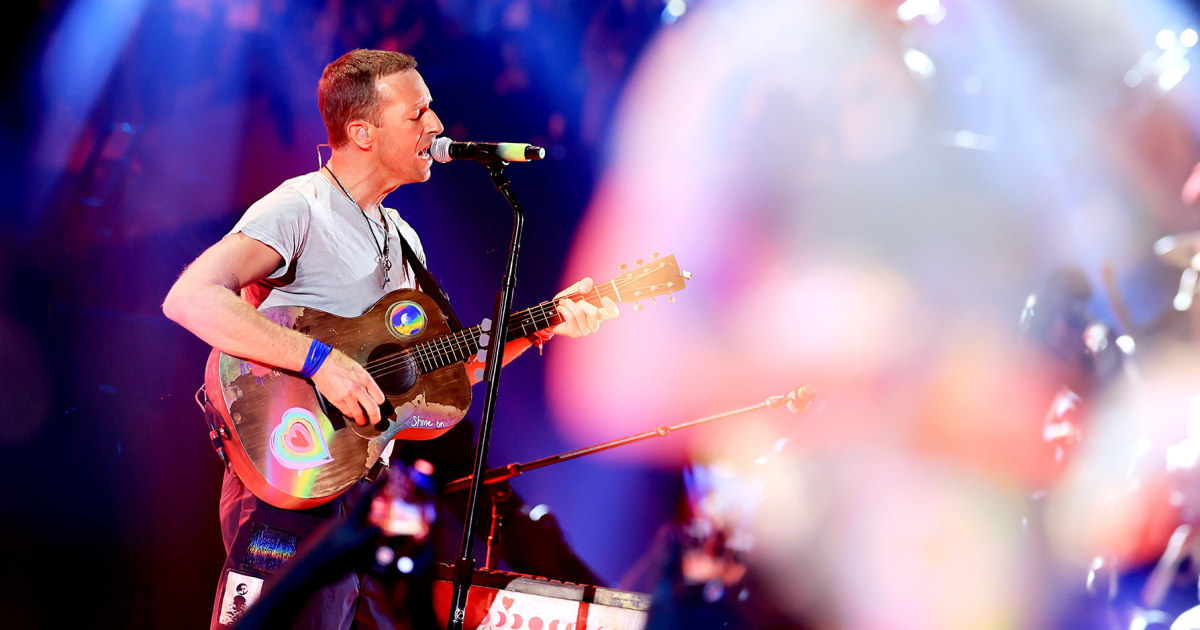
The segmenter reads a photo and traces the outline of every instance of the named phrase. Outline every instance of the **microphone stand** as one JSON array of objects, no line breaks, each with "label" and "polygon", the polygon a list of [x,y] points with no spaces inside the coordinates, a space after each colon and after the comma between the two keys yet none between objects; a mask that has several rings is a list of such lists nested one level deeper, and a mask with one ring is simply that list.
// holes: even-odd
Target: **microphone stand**
[{"label": "microphone stand", "polygon": [[[661,426],[652,430],[603,443],[522,463],[513,463],[482,472],[478,466],[474,474],[448,483],[443,489],[444,493],[457,492],[469,487],[471,491],[468,516],[474,518],[474,503],[482,483],[492,488],[493,504],[491,534],[488,539],[486,569],[495,569],[494,560],[499,554],[492,549],[499,546],[501,526],[500,521],[504,505],[511,493],[506,482],[524,472],[656,437],[665,437],[671,432],[750,412],[758,409],[785,406],[792,413],[800,413],[808,408],[816,394],[814,388],[805,385],[785,394],[770,397],[757,404],[669,426]],[[456,564],[455,577],[458,572]]]},{"label": "microphone stand", "polygon": [[474,523],[479,494],[490,441],[511,302],[515,290],[517,262],[524,219],[523,210],[511,190],[510,182],[502,173],[508,162],[493,156],[482,161],[495,187],[505,198],[514,212],[514,221],[506,271],[497,298],[491,326],[481,326],[480,349],[487,355],[484,379],[487,385],[472,478],[476,480],[471,484],[460,556],[456,560],[453,576],[453,593],[451,603],[451,616],[447,626],[448,630],[462,630],[465,621],[467,601],[475,562],[472,553]]}]

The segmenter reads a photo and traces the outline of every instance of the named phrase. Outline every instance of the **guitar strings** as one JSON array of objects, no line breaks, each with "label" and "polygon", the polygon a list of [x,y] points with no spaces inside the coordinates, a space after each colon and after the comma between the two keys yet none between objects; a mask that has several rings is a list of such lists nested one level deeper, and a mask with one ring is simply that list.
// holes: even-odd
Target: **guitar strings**
[{"label": "guitar strings", "polygon": [[[478,338],[481,331],[479,325],[410,347],[388,356],[366,362],[362,364],[374,378],[398,372],[415,354],[417,363],[427,372],[466,359],[477,350],[473,341]],[[593,292],[601,303],[604,297],[620,296],[619,286],[632,282],[633,278],[626,278],[599,285],[585,295],[579,292],[565,295],[523,311],[527,316],[509,323],[509,333],[519,328],[523,332],[525,326],[533,324],[540,319],[550,323],[558,316],[556,300],[565,299],[589,298]],[[449,357],[458,357],[439,365],[435,364]],[[470,352],[460,357],[458,355],[465,352]],[[529,334],[541,328],[534,328]]]},{"label": "guitar strings", "polygon": [[[477,338],[481,331],[478,325],[471,328],[434,339],[424,343],[418,344],[392,355],[367,362],[363,364],[373,375],[383,375],[391,372],[375,372],[379,368],[397,368],[406,362],[406,358],[416,353],[424,363],[430,364],[450,353],[458,354],[465,350],[474,352],[472,340]],[[547,302],[524,311],[531,314],[536,310],[541,310],[540,319],[549,320],[548,313],[556,311],[553,302]],[[510,331],[530,324],[532,319],[537,319],[538,315],[532,315],[510,322]],[[447,363],[448,364],[467,358],[468,354]],[[576,297],[578,293],[563,297]]]},{"label": "guitar strings", "polygon": [[[481,332],[479,325],[471,328],[437,338],[387,357],[383,357],[364,364],[374,375],[378,369],[398,368],[415,352],[425,364],[429,364],[444,361],[446,365],[468,357],[476,351],[475,341]],[[519,330],[526,335],[546,326],[537,326],[538,319],[550,325],[557,313],[555,302],[548,301],[519,313],[521,316],[509,323],[509,331],[514,332]],[[533,326],[533,330],[525,331],[527,326]],[[578,293],[563,297],[576,297]],[[446,360],[449,355],[453,360]],[[391,372],[378,372],[384,374]]]},{"label": "guitar strings", "polygon": [[[445,366],[467,358],[476,351],[477,347],[472,340],[477,338],[482,330],[478,326],[464,330],[404,349],[394,354],[367,362],[363,364],[373,376],[385,376],[401,369],[413,355],[417,355],[417,362],[428,367],[427,371]],[[546,320],[548,324],[554,320],[551,314],[558,314],[552,302],[548,302],[532,308],[527,312],[540,311],[540,315],[531,315],[509,323],[510,332],[516,329],[522,330],[538,319]],[[535,326],[534,330],[541,329]]]},{"label": "guitar strings", "polygon": [[[477,351],[476,341],[482,331],[478,325],[470,328],[406,348],[394,354],[363,363],[373,377],[389,375],[401,369],[413,355],[417,355],[416,363],[426,372],[466,359]],[[557,299],[590,299],[592,292],[601,303],[604,297],[619,297],[623,286],[640,279],[631,277],[619,278],[595,287],[586,294],[577,292],[555,298],[519,313],[522,317],[509,323],[508,333],[518,328],[523,332],[527,324],[536,326],[527,335],[546,326],[537,327],[537,321],[543,321],[548,325],[556,323],[555,319],[561,320],[557,311]]]}]

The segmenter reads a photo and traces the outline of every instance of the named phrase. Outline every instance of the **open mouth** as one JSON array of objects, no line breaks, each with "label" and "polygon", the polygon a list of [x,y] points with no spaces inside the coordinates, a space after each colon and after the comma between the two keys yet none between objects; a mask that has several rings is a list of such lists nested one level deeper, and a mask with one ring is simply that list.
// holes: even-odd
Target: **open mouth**
[{"label": "open mouth", "polygon": [[418,151],[417,155],[422,159],[430,159],[430,148],[431,147],[427,146],[422,149]]}]

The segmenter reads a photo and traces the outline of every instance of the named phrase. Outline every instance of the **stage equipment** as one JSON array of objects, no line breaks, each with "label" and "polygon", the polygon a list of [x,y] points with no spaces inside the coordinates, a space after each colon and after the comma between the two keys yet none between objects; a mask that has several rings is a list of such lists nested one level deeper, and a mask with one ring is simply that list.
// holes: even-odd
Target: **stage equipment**
[{"label": "stage equipment", "polygon": [[495,161],[520,162],[542,160],[545,156],[545,150],[541,147],[519,143],[491,143],[454,141],[445,137],[434,138],[430,151],[432,156],[436,161],[444,163],[456,160],[473,160],[487,163]]},{"label": "stage equipment", "polygon": [[[521,574],[482,569],[473,572],[462,623],[464,627],[473,630],[497,628],[535,628],[565,630],[569,628],[619,628],[623,630],[640,630],[646,627],[650,598],[646,594],[550,580]],[[444,620],[450,612],[453,566],[441,564],[434,566],[433,600],[436,617]]]},{"label": "stage equipment", "polygon": [[[757,404],[671,426],[661,426],[649,431],[523,463],[511,463],[505,466],[494,468],[483,473],[483,484],[496,489],[493,493],[493,513],[492,534],[488,539],[486,568],[495,569],[494,559],[499,557],[498,549],[500,544],[502,530],[498,519],[503,511],[502,502],[507,499],[507,480],[525,472],[656,437],[664,437],[677,430],[688,428],[764,408],[784,407],[790,412],[796,414],[809,409],[816,394],[815,389],[805,384],[785,394],[770,397]],[[444,493],[456,492],[474,486],[474,480],[480,473],[464,477],[448,483],[443,490]]]}]

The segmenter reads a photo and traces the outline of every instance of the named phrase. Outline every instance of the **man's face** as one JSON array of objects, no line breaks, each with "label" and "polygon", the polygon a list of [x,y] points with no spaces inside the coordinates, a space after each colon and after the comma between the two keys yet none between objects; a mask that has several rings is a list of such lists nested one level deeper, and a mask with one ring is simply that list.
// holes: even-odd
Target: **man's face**
[{"label": "man's face", "polygon": [[375,84],[384,106],[381,112],[381,126],[372,129],[375,136],[374,150],[379,152],[377,159],[380,167],[389,182],[397,186],[409,183],[422,182],[429,179],[432,160],[429,150],[432,140],[444,130],[438,117],[430,108],[432,97],[422,78],[416,70],[411,69],[379,78]]}]

